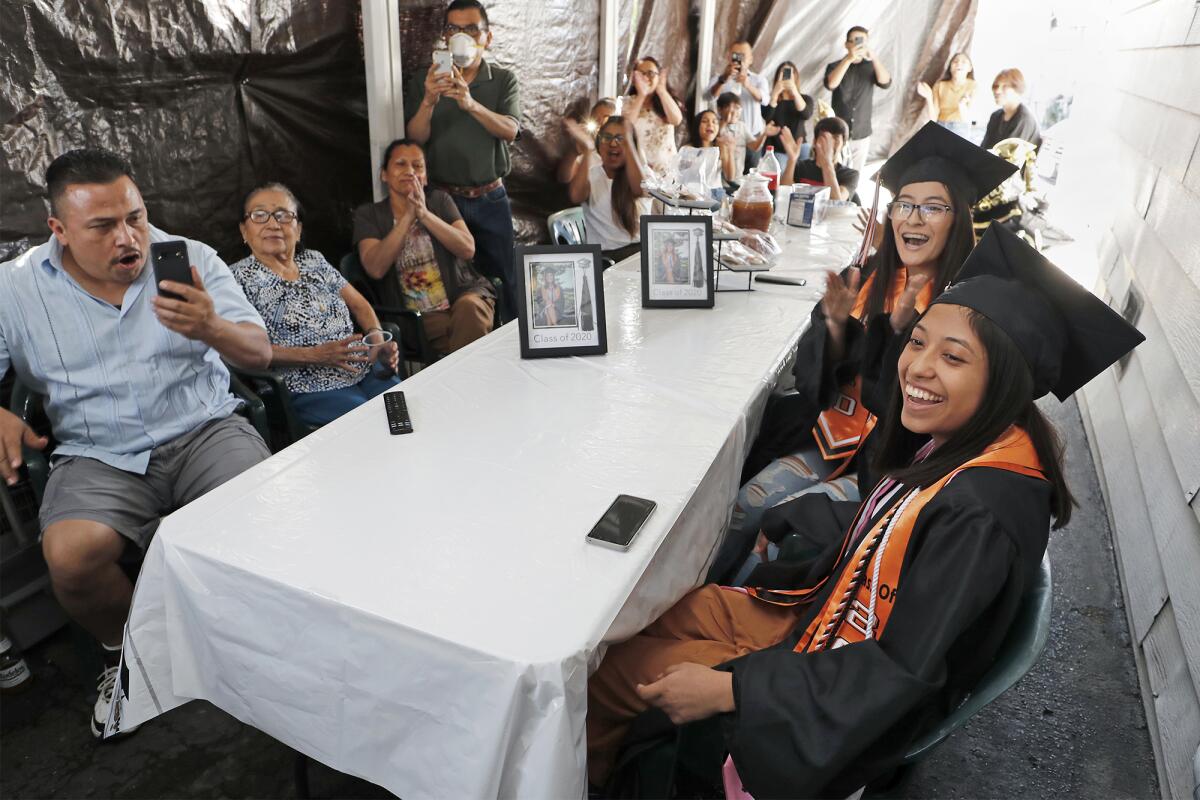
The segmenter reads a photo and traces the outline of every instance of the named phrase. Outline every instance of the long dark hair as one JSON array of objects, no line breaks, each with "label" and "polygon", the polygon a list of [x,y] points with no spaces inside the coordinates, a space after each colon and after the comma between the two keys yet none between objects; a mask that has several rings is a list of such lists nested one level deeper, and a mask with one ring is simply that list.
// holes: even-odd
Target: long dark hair
[{"label": "long dark hair", "polygon": [[971,69],[968,71],[967,80],[975,80],[973,65],[973,60],[966,52],[960,52],[952,55],[951,59],[947,63],[945,73],[942,80],[949,81],[953,79],[952,69],[951,69],[954,59],[961,55],[966,58],[971,65]]},{"label": "long dark hair", "polygon": [[705,109],[694,115],[689,124],[689,144],[694,147],[703,147],[699,130],[701,120],[705,114],[712,114],[718,123],[718,132],[719,134],[720,119],[716,112],[709,109]]},{"label": "long dark hair", "polygon": [[[622,164],[613,177],[611,192],[611,202],[614,220],[627,232],[636,236],[639,232],[639,223],[636,206],[636,199],[626,176],[627,164]],[[596,133],[595,142],[596,152],[600,151],[600,134],[614,124],[625,135],[625,121],[622,115],[611,115]],[[625,159],[636,157],[634,153],[638,145],[636,131],[631,125],[629,129],[632,140],[625,143]]]},{"label": "long dark hair", "polygon": [[[951,185],[943,183],[950,197],[953,217],[953,223],[942,251],[937,260],[937,272],[934,282],[934,297],[938,296],[956,276],[963,262],[974,246],[975,240],[970,203]],[[865,306],[864,321],[884,311],[890,289],[898,268],[902,266],[893,226],[890,219],[885,219],[883,241],[877,251],[867,260],[866,271],[875,276]]]},{"label": "long dark hair", "polygon": [[[875,447],[874,468],[907,486],[928,486],[977,455],[1003,435],[1011,424],[1026,430],[1036,451],[1046,478],[1052,486],[1051,509],[1057,529],[1069,522],[1075,501],[1065,480],[1062,441],[1053,427],[1039,411],[1033,400],[1033,378],[1026,361],[1009,336],[984,315],[970,309],[968,318],[987,355],[987,382],[980,406],[968,421],[921,462],[912,464],[912,434],[902,427],[901,416],[903,399],[898,380],[892,390],[888,408]],[[919,317],[904,335],[909,336]]]},{"label": "long dark hair", "polygon": [[[659,71],[659,79],[664,87],[667,94],[676,97],[672,90],[666,73],[657,59],[650,56],[644,56],[638,58],[634,63],[634,70],[636,70],[638,64],[647,61],[653,63]],[[661,100],[656,91],[651,97],[651,104],[655,112],[662,120],[666,121],[666,113]],[[631,75],[630,80],[630,85],[627,95],[631,96],[635,94],[635,90]]]},{"label": "long dark hair", "polygon": [[792,71],[792,79],[799,87],[799,70],[794,62],[790,61],[784,61],[779,64],[775,70],[772,82],[772,88],[781,78],[782,71],[786,67],[791,67]]}]

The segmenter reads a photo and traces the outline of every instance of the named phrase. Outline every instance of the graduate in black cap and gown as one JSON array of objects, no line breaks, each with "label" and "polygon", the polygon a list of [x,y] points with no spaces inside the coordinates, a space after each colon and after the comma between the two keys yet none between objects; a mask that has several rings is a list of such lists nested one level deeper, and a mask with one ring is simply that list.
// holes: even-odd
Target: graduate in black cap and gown
[{"label": "graduate in black cap and gown", "polygon": [[733,797],[846,797],[891,771],[913,742],[957,706],[993,661],[1045,551],[1051,519],[1057,528],[1068,521],[1073,501],[1063,478],[1061,444],[1033,401],[1051,391],[1062,401],[1142,341],[1141,334],[1020,239],[994,224],[963,267],[963,278],[940,295],[912,326],[897,362],[885,420],[874,433],[880,480],[857,508],[813,493],[771,510],[765,525],[773,539],[794,532],[826,546],[820,554],[804,561],[764,563],[751,575],[747,590],[709,585],[692,592],[633,639],[611,647],[588,685],[589,778],[603,786],[630,721],[645,709],[694,734],[680,740],[708,743],[696,752],[683,745],[676,764],[687,766],[690,783]]},{"label": "graduate in black cap and gown", "polygon": [[877,180],[893,194],[880,248],[868,258],[868,245],[874,234],[872,221],[854,267],[827,276],[827,289],[799,343],[794,363],[795,392],[771,397],[757,441],[747,460],[729,531],[707,577],[711,582],[738,583],[755,561],[743,565],[754,546],[762,515],[770,506],[814,485],[840,499],[858,499],[858,470],[867,460],[855,458],[880,402],[873,395],[877,383],[891,384],[881,374],[892,339],[952,281],[975,242],[970,207],[1015,171],[1015,166],[932,122],[920,130],[882,166]]}]

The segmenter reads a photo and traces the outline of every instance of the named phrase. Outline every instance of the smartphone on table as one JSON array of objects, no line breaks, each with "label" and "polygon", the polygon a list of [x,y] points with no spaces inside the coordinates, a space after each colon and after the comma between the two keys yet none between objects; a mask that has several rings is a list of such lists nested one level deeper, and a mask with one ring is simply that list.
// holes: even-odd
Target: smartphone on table
[{"label": "smartphone on table", "polygon": [[[186,244],[183,240],[168,240],[170,241],[150,243],[150,256],[157,284],[165,280],[189,285],[193,284]],[[158,293],[162,296],[170,299],[183,300],[182,295],[159,288]]]},{"label": "smartphone on table", "polygon": [[433,63],[436,65],[435,70],[435,74],[445,74],[452,75],[453,55],[449,50],[435,50],[433,53]]},{"label": "smartphone on table", "polygon": [[622,494],[618,496],[588,534],[587,539],[594,543],[623,551],[628,550],[633,538],[656,507],[653,501]]}]

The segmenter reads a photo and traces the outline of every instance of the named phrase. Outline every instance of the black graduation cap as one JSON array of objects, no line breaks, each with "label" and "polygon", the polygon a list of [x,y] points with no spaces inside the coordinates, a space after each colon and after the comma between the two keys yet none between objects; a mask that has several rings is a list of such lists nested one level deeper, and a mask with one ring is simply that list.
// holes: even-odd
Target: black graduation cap
[{"label": "black graduation cap", "polygon": [[906,184],[927,181],[937,181],[954,187],[973,205],[1017,171],[1017,166],[982,148],[934,122],[928,122],[886,161],[879,171],[878,181],[896,196]]},{"label": "black graduation cap", "polygon": [[1052,390],[1061,402],[1143,341],[1145,337],[1117,313],[1077,283],[1017,235],[994,221],[962,266],[957,280],[933,302],[969,307],[989,318],[1014,341],[1033,373],[1035,399]]}]

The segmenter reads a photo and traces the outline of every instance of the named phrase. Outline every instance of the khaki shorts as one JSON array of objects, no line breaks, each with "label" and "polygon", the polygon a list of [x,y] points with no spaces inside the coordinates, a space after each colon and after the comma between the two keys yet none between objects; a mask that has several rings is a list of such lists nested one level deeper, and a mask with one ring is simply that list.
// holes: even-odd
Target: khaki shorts
[{"label": "khaki shorts", "polygon": [[255,429],[245,418],[235,414],[202,425],[197,429],[153,449],[145,475],[124,471],[89,457],[67,457],[55,462],[50,474],[39,514],[42,532],[56,522],[73,519],[94,521],[108,526],[144,550],[155,532],[162,517],[187,504],[268,457],[269,450]]}]

